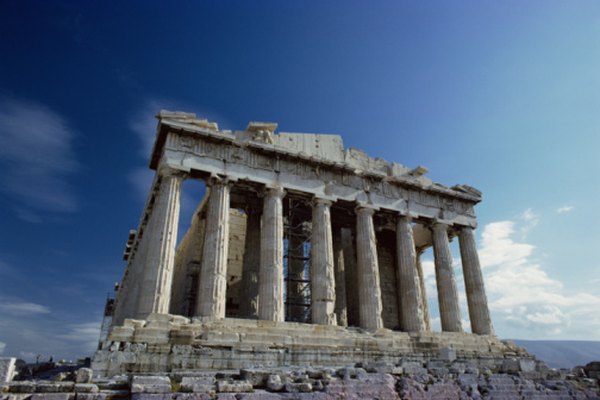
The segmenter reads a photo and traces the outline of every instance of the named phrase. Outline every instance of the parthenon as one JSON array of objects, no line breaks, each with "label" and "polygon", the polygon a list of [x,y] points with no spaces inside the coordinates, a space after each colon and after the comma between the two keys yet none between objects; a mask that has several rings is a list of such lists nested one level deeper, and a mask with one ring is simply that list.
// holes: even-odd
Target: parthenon
[{"label": "parthenon", "polygon": [[[158,362],[159,366],[135,367],[139,370],[201,367],[216,368],[310,362],[335,363],[350,359],[378,359],[410,353],[426,353],[449,347],[464,354],[501,354],[505,346],[493,333],[474,235],[477,222],[473,207],[481,200],[481,192],[467,185],[444,186],[427,179],[425,167],[410,168],[370,156],[359,150],[344,148],[340,135],[277,133],[276,123],[250,122],[244,131],[219,130],[218,125],[189,113],[161,111],[149,168],[157,171],[138,228],[130,232],[124,256],[127,264],[122,281],[118,285],[112,329],[95,357],[96,370],[118,371],[122,362],[115,359],[115,352],[123,351],[123,343],[145,345],[133,363],[143,364],[141,353],[173,354],[188,345],[187,356]],[[202,180],[206,185],[206,195],[199,203],[188,230],[177,248],[182,182],[187,179]],[[433,248],[441,332],[432,332],[421,255],[427,248]],[[450,240],[458,237],[471,333],[463,332]],[[190,348],[211,348],[210,354],[195,362]],[[159,343],[165,346],[160,352],[150,345]]]}]

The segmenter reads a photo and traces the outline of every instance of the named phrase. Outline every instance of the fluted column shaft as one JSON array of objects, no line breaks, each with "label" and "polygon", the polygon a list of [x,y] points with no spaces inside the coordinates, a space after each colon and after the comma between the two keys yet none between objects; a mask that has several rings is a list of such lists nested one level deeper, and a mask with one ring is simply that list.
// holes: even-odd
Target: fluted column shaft
[{"label": "fluted column shaft", "polygon": [[450,250],[446,224],[440,223],[435,223],[432,227],[436,279],[442,331],[457,332],[462,332],[459,304],[454,273],[452,266],[452,258]]},{"label": "fluted column shaft", "polygon": [[311,303],[312,323],[326,325],[336,325],[335,304],[335,279],[332,232],[330,210],[331,202],[323,199],[315,198],[313,202],[312,215],[311,265]]},{"label": "fluted column shaft", "polygon": [[409,332],[419,332],[425,329],[423,317],[419,278],[416,263],[416,254],[412,228],[409,218],[405,216],[400,216],[397,220],[396,226],[397,260],[398,292],[400,301],[401,317],[401,330]]},{"label": "fluted column shaft", "polygon": [[206,227],[199,280],[198,300],[196,311],[198,316],[216,318],[225,318],[226,306],[227,268],[227,262],[229,243],[229,219],[230,197],[230,183],[226,180],[213,179],[208,183],[209,189],[209,195],[206,219]]},{"label": "fluted column shaft", "polygon": [[159,185],[158,196],[154,204],[147,231],[147,250],[139,293],[136,316],[138,318],[145,318],[151,313],[168,313],[170,300],[180,209],[180,196],[182,177],[176,171],[165,170],[160,172],[162,174]]},{"label": "fluted column shaft", "polygon": [[346,279],[345,262],[341,230],[338,228],[333,230],[333,249],[334,261],[335,283],[335,291],[336,295],[335,300],[335,312],[338,326],[348,326],[346,290]]},{"label": "fluted column shaft", "polygon": [[376,330],[383,327],[382,312],[382,302],[379,271],[375,233],[373,219],[374,209],[363,207],[356,208],[357,222],[357,235],[356,240],[358,279],[359,317],[361,327],[370,330]]},{"label": "fluted column shaft", "polygon": [[284,321],[285,316],[284,311],[283,286],[283,214],[282,199],[285,193],[281,187],[267,189],[265,194],[262,221],[260,252],[261,256],[259,287],[259,319],[277,321]]},{"label": "fluted column shaft", "polygon": [[261,224],[261,212],[254,206],[247,207],[245,245],[242,270],[240,312],[240,317],[254,319],[258,318],[258,306],[259,296],[258,289],[260,261],[260,246]]},{"label": "fluted column shaft", "polygon": [[422,251],[417,251],[416,256],[416,264],[419,280],[420,289],[421,295],[421,307],[423,312],[423,316],[424,324],[425,331],[431,331],[431,325],[429,312],[428,299],[426,287],[423,270],[421,262],[421,257]]},{"label": "fluted column shaft", "polygon": [[478,256],[473,229],[470,227],[463,227],[459,234],[459,242],[468,307],[471,324],[472,332],[476,334],[487,335],[494,333],[489,312],[483,279]]}]

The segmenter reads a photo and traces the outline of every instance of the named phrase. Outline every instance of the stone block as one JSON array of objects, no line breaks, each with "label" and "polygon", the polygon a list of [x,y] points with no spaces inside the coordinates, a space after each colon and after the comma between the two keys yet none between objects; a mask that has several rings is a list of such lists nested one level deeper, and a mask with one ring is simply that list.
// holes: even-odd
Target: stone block
[{"label": "stone block", "polygon": [[245,380],[238,381],[224,380],[217,380],[217,391],[220,393],[234,393],[251,392],[253,389],[252,385],[249,381]]},{"label": "stone block", "polygon": [[93,373],[92,369],[88,368],[81,368],[77,370],[76,375],[76,380],[75,378],[76,383],[89,383],[91,382],[93,377]]},{"label": "stone block", "polygon": [[97,393],[99,390],[98,386],[94,384],[90,383],[76,383],[74,386],[74,391],[77,393]]},{"label": "stone block", "polygon": [[30,400],[75,400],[76,395],[73,393],[40,393],[36,393],[31,396]]},{"label": "stone block", "polygon": [[272,374],[268,376],[266,384],[268,390],[272,391],[277,392],[281,391],[284,387],[285,385],[280,376],[276,374]]},{"label": "stone block", "polygon": [[15,374],[15,368],[16,358],[8,357],[0,357],[0,384],[12,381]]},{"label": "stone block", "polygon": [[313,388],[311,383],[308,382],[304,382],[296,383],[289,382],[284,385],[285,392],[291,393],[308,392],[312,392]]},{"label": "stone block", "polygon": [[36,386],[35,391],[39,393],[53,393],[68,392],[73,391],[74,387],[74,382],[38,382]]},{"label": "stone block", "polygon": [[444,347],[439,350],[439,358],[444,361],[451,362],[455,361],[457,357],[456,352],[453,348],[449,347]]},{"label": "stone block", "polygon": [[14,382],[8,383],[7,390],[10,393],[34,393],[36,385],[35,382],[29,381],[18,381]]},{"label": "stone block", "polygon": [[202,376],[192,377],[187,376],[182,378],[180,387],[180,391],[184,392],[203,393],[207,393],[214,392],[216,388],[215,385],[215,381],[214,377],[206,377]]},{"label": "stone block", "polygon": [[501,371],[507,373],[513,373],[511,374],[518,373],[520,370],[520,364],[518,359],[514,358],[510,358],[504,360],[501,367]]},{"label": "stone block", "polygon": [[534,372],[536,368],[536,364],[535,360],[531,359],[528,359],[523,358],[519,359],[519,367],[522,372],[528,373],[530,372]]},{"label": "stone block", "polygon": [[250,382],[253,386],[258,388],[265,387],[267,380],[272,373],[273,372],[265,369],[241,369],[240,374],[241,378]]},{"label": "stone block", "polygon": [[169,377],[165,376],[133,376],[131,383],[131,393],[171,393],[171,382]]}]

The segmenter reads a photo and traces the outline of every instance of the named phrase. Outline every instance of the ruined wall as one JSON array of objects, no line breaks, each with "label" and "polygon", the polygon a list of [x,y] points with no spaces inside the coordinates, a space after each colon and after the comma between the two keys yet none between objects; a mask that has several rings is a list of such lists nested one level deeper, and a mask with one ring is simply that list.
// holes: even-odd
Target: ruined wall
[{"label": "ruined wall", "polygon": [[[226,317],[236,317],[239,315],[240,301],[244,301],[240,297],[241,281],[243,260],[244,254],[246,230],[246,214],[240,210],[234,209],[230,209],[229,220],[229,240],[228,261],[227,270]],[[259,252],[259,249],[254,250]]]}]

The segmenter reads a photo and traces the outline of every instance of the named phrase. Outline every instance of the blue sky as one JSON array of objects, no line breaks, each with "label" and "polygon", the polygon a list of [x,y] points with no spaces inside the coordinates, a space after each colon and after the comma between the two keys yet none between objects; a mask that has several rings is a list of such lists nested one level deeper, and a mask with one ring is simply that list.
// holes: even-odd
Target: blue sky
[{"label": "blue sky", "polygon": [[[600,213],[600,74],[600,3],[591,1],[329,2],[290,1],[216,2],[78,2],[4,1],[0,21],[0,320],[0,354],[30,358],[37,355],[73,358],[92,352],[105,298],[124,268],[121,256],[129,229],[137,225],[151,174],[146,169],[155,122],[152,116],[161,108],[189,111],[218,122],[223,129],[243,129],[250,120],[278,122],[280,131],[342,134],[345,145],[411,167],[426,165],[433,180],[449,185],[463,182],[482,190],[485,200],[476,208],[479,218],[478,241],[496,333],[503,338],[600,340],[600,262],[596,256],[600,233],[596,222]],[[182,222],[184,226],[201,194],[201,185],[186,182]],[[431,303],[435,305],[431,253],[424,254]]]}]

